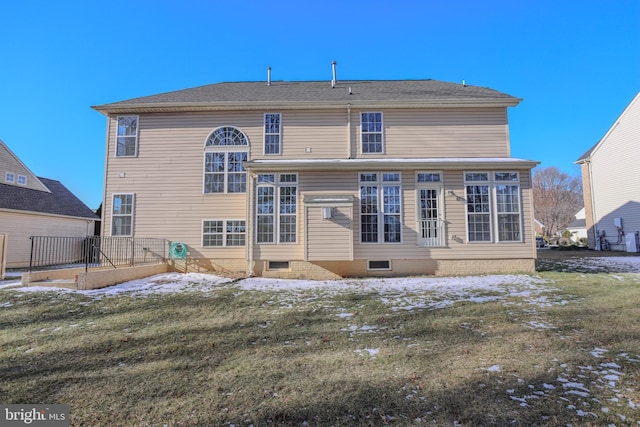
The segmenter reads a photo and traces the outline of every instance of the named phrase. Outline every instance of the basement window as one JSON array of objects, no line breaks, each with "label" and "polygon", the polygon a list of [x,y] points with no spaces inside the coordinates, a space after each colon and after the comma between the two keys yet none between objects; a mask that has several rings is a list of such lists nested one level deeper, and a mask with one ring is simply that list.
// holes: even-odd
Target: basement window
[{"label": "basement window", "polygon": [[289,261],[268,261],[268,264],[267,269],[270,270],[284,270],[289,269]]},{"label": "basement window", "polygon": [[368,261],[368,270],[391,270],[390,260],[380,260],[378,261]]}]

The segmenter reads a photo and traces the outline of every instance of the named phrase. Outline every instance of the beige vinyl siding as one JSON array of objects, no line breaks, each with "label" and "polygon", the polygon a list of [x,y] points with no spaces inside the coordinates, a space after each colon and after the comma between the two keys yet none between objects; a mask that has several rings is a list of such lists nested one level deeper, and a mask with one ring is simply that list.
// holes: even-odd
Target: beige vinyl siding
[{"label": "beige vinyl siding", "polygon": [[310,206],[305,209],[306,217],[307,245],[306,260],[313,261],[336,261],[353,260],[353,233],[352,224],[353,206],[337,206],[333,207],[329,205],[325,207],[332,207],[334,216],[330,219],[323,219],[322,214],[323,206]]},{"label": "beige vinyl siding", "polygon": [[94,227],[94,221],[42,214],[5,211],[0,211],[0,234],[8,234],[8,245],[7,268],[29,267],[31,244],[30,236],[37,236],[84,237],[88,235],[93,235]]},{"label": "beige vinyl siding", "polygon": [[353,158],[374,158],[382,156],[396,158],[414,158],[429,157],[433,158],[466,157],[509,157],[509,140],[506,108],[463,109],[384,109],[383,114],[384,138],[384,154],[361,154],[360,117],[361,110],[352,110],[352,137],[354,142],[351,153]]},{"label": "beige vinyl siding", "polygon": [[[441,259],[445,260],[464,259],[488,259],[495,258],[514,259],[535,257],[533,228],[530,220],[532,213],[531,185],[530,176],[527,171],[520,171],[520,181],[523,211],[522,217],[524,237],[523,242],[477,243],[467,243],[466,214],[466,200],[464,196],[464,188],[463,171],[445,171],[443,175],[444,207],[443,211],[446,224],[446,247],[417,247],[417,208],[415,178],[415,171],[402,171],[402,199],[403,225],[402,244],[390,243],[360,243],[360,221],[357,207],[354,217],[354,258],[376,260],[399,259]],[[454,195],[448,195],[448,190],[453,190]]]},{"label": "beige vinyl siding", "polygon": [[[263,123],[265,111],[237,111],[202,113],[159,113],[139,115],[139,144],[136,157],[115,157],[116,116],[110,118],[107,155],[103,234],[110,236],[113,193],[135,193],[134,218],[134,237],[157,237],[187,243],[191,257],[230,259],[244,259],[248,258],[249,228],[256,221],[247,214],[247,193],[221,194],[203,194],[205,140],[214,129],[221,126],[234,126],[243,131],[249,141],[250,159],[270,158],[295,159],[320,158],[345,158],[348,152],[346,105],[344,110],[320,111],[274,111],[282,113],[282,155],[263,155]],[[421,248],[416,245],[417,222],[416,211],[415,170],[402,170],[403,244],[360,244],[360,233],[358,172],[369,172],[357,170],[347,172],[298,171],[297,243],[291,244],[253,244],[253,259],[283,261],[305,259],[305,215],[303,196],[317,194],[349,194],[356,198],[353,208],[353,259],[443,259],[532,258],[533,243],[467,244],[463,171],[444,171],[444,210],[447,223],[447,248]],[[504,108],[466,109],[384,110],[385,142],[385,157],[503,157],[508,155],[507,113]],[[227,219],[246,220],[248,247],[202,248],[202,220],[222,220]],[[520,174],[524,208],[525,242],[531,242],[530,182],[525,180],[526,172]],[[358,158],[360,152],[359,129],[360,119],[358,110],[352,109],[351,120],[352,155]],[[451,188],[461,199],[445,194]],[[241,151],[244,147],[229,147],[229,151]]]},{"label": "beige vinyl siding", "polygon": [[[617,231],[614,225],[614,218],[621,218],[624,233],[634,233],[640,230],[640,166],[640,97],[639,93],[614,124],[600,144],[591,155],[591,184],[593,189],[594,215],[598,233],[605,232],[607,240],[612,244],[618,240]],[[625,250],[626,246],[616,246],[611,249],[618,250]]]},{"label": "beige vinyl siding", "polygon": [[[204,172],[204,151],[205,141],[214,128],[227,125],[235,125],[245,132],[251,143],[258,133],[262,135],[262,114],[256,113],[250,117],[231,114],[160,114],[140,115],[138,156],[131,158],[115,158],[115,117],[111,119],[106,179],[106,198],[104,210],[103,235],[111,235],[111,218],[113,194],[122,193],[135,193],[134,208],[134,237],[155,237],[184,242],[189,246],[190,256],[217,258],[246,258],[246,247],[203,248],[202,243],[202,220],[229,219],[247,220],[246,209],[246,193],[220,194],[203,194]],[[245,147],[229,147],[229,151],[243,151]]]},{"label": "beige vinyl siding", "polygon": [[[50,192],[25,165],[0,141],[0,184],[14,185],[40,191]],[[12,183],[5,182],[6,172],[13,173],[15,181]],[[20,175],[26,177],[26,185],[17,184],[18,176]]]},{"label": "beige vinyl siding", "polygon": [[[286,159],[291,158],[295,159],[344,158],[348,157],[347,113],[346,115],[346,105],[344,111],[314,111],[282,111],[282,154],[279,158]],[[252,150],[253,159],[266,158],[275,158],[279,156],[262,156],[262,146],[259,150]]]}]

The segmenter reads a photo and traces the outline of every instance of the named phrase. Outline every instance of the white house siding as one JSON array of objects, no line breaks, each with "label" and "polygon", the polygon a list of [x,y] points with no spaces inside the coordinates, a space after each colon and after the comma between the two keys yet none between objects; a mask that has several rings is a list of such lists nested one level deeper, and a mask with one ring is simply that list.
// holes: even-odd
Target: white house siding
[{"label": "white house siding", "polygon": [[[640,231],[640,96],[639,93],[614,124],[607,134],[591,154],[591,181],[593,201],[593,206],[584,205],[588,209],[592,207],[598,234],[604,232],[609,243],[614,244],[610,249],[617,250],[626,250],[624,239],[620,239],[622,244],[614,245],[618,241],[618,233],[614,223],[614,218],[621,218],[624,232],[628,234]],[[594,233],[592,228],[589,233]]]},{"label": "white house siding", "polygon": [[0,211],[0,234],[8,234],[8,245],[7,268],[20,268],[29,266],[31,246],[30,236],[49,236],[82,237],[93,235],[94,221],[42,214]]}]

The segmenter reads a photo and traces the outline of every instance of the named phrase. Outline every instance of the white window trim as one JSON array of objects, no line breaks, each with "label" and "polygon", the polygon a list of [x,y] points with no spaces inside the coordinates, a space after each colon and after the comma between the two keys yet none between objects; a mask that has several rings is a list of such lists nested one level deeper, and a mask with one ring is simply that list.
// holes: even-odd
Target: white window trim
[{"label": "white window trim", "polygon": [[[261,173],[257,175],[274,175],[274,182],[261,182],[256,184],[255,199],[256,206],[255,221],[255,232],[254,243],[260,245],[294,245],[299,243],[299,234],[300,230],[299,223],[300,202],[299,185],[299,176],[297,172],[281,172],[277,173]],[[270,187],[274,188],[274,196],[273,231],[273,240],[269,242],[258,242],[258,218],[257,207],[258,187]],[[296,231],[295,236],[295,241],[291,242],[280,242],[280,201],[279,190],[283,187],[296,187],[296,211],[295,215],[283,214],[287,216],[295,216]],[[295,182],[280,182],[280,175],[293,175],[297,178]]]},{"label": "white window trim", "polygon": [[[447,247],[445,207],[443,171],[416,171],[415,176],[416,222],[416,229],[418,233],[417,240],[417,246],[429,248],[436,247]],[[420,213],[421,208],[420,191],[421,189],[433,190],[437,190],[438,194],[437,199],[437,211],[438,217],[440,238],[435,238],[438,240],[438,244],[429,245],[429,244],[422,243],[421,233],[422,231]],[[437,174],[441,177],[439,181],[434,181],[418,182],[418,174]]]},{"label": "white window trim", "polygon": [[[366,245],[375,245],[379,244],[390,245],[399,245],[403,244],[404,236],[404,211],[402,179],[402,173],[398,171],[360,171],[358,174],[358,197],[361,198],[361,186],[374,185],[378,187],[377,190],[378,210],[377,214],[378,234],[378,242],[362,242],[362,220],[361,205],[362,201],[360,199],[358,208],[360,212],[359,217],[360,228],[359,233],[359,243]],[[384,193],[383,186],[399,186],[400,208],[399,214],[388,214],[391,215],[398,215],[400,219],[400,240],[397,242],[384,242],[384,218],[385,214],[384,207]],[[383,174],[398,174],[400,179],[396,182],[390,181],[383,181]],[[375,182],[371,181],[360,181],[361,174],[376,174],[377,179]]]},{"label": "white window trim", "polygon": [[[282,154],[282,114],[279,112],[268,112],[263,114],[263,155],[268,156],[276,156]],[[279,133],[266,133],[266,115],[279,115]],[[278,135],[278,152],[274,153],[266,153],[266,137],[269,135]]]},{"label": "white window trim", "polygon": [[5,182],[11,183],[15,183],[16,181],[16,175],[12,172],[5,172]]},{"label": "white window trim", "polygon": [[[360,117],[360,133],[359,131],[360,139],[360,154],[365,155],[384,155],[386,146],[385,142],[384,121],[384,115],[382,111],[363,111],[359,113]],[[362,137],[364,133],[362,119],[362,114],[368,114],[371,113],[379,113],[381,116],[381,129],[380,133],[381,137],[381,152],[365,152],[363,148],[364,148],[363,138]],[[371,132],[372,134],[375,132]]]},{"label": "white window trim", "polygon": [[[243,248],[246,246],[247,232],[247,222],[245,219],[237,218],[227,218],[223,219],[219,218],[220,219],[203,219],[201,223],[201,247],[206,249],[217,248]],[[204,238],[205,235],[204,230],[204,224],[208,221],[220,221],[223,223],[222,232],[222,245],[218,246],[214,245],[204,245]],[[243,221],[245,224],[245,230],[244,234],[245,238],[245,245],[227,245],[227,238],[228,234],[227,227],[227,223],[230,221]],[[242,234],[240,233],[230,233],[233,234]]]},{"label": "white window trim", "polygon": [[[493,243],[497,244],[520,243],[524,242],[523,212],[521,179],[519,171],[505,170],[493,170],[489,171],[464,171],[463,174],[465,201],[465,219],[466,241],[470,244],[488,244]],[[487,185],[489,188],[489,201],[490,235],[490,240],[474,241],[469,241],[469,232],[467,190],[467,185]],[[519,206],[520,210],[518,213],[519,217],[520,239],[516,240],[499,240],[499,231],[497,199],[497,185],[501,184],[512,185],[518,185]],[[495,179],[495,173],[516,173],[518,177],[518,181],[500,181]],[[485,173],[489,176],[487,181],[466,181],[466,173]]]},{"label": "white window trim", "polygon": [[[110,235],[120,237],[132,237],[134,234],[135,214],[136,202],[136,193],[113,193],[112,196],[111,210],[110,215],[111,213]],[[114,205],[116,196],[128,196],[128,195],[132,196],[131,205],[131,214],[125,214],[127,215],[119,214],[114,214]],[[125,217],[130,215],[131,219],[131,230],[130,234],[123,234],[113,235],[114,229],[113,225],[115,217]]]},{"label": "white window trim", "polygon": [[[26,186],[27,184],[27,177],[24,175],[17,175],[17,181],[16,181],[18,185],[22,185]],[[20,181],[22,180],[23,182]]]},{"label": "white window trim", "polygon": [[[522,243],[524,240],[523,215],[522,196],[522,190],[520,176],[520,172],[516,171],[509,171],[497,170],[492,172],[490,179],[492,179],[494,184],[492,188],[492,192],[495,208],[495,215],[494,224],[496,232],[495,233],[495,239],[497,243]],[[517,186],[518,201],[519,209],[518,213],[519,219],[519,229],[520,239],[516,240],[500,240],[499,219],[500,213],[513,214],[513,212],[498,212],[497,187],[499,185],[513,185]],[[517,181],[504,181],[495,179],[495,173],[515,173],[517,176]]]},{"label": "white window trim", "polygon": [[[134,158],[138,156],[139,141],[140,125],[140,119],[139,115],[116,115],[115,134],[115,138],[114,157],[119,158]],[[136,117],[136,132],[134,140],[134,154],[130,155],[118,155],[118,139],[120,136],[118,133],[119,123],[119,119],[125,117]],[[133,137],[130,135],[122,135],[129,138]]]}]

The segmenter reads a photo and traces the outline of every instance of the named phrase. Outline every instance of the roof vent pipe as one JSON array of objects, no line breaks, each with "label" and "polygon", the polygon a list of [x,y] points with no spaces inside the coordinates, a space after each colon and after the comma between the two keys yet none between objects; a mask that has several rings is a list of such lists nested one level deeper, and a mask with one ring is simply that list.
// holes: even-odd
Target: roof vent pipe
[{"label": "roof vent pipe", "polygon": [[332,76],[333,74],[332,83],[332,88],[335,88],[336,84],[336,61],[332,61]]},{"label": "roof vent pipe", "polygon": [[271,69],[270,65],[267,69],[267,75],[268,73],[267,80],[267,86],[271,86]]}]

